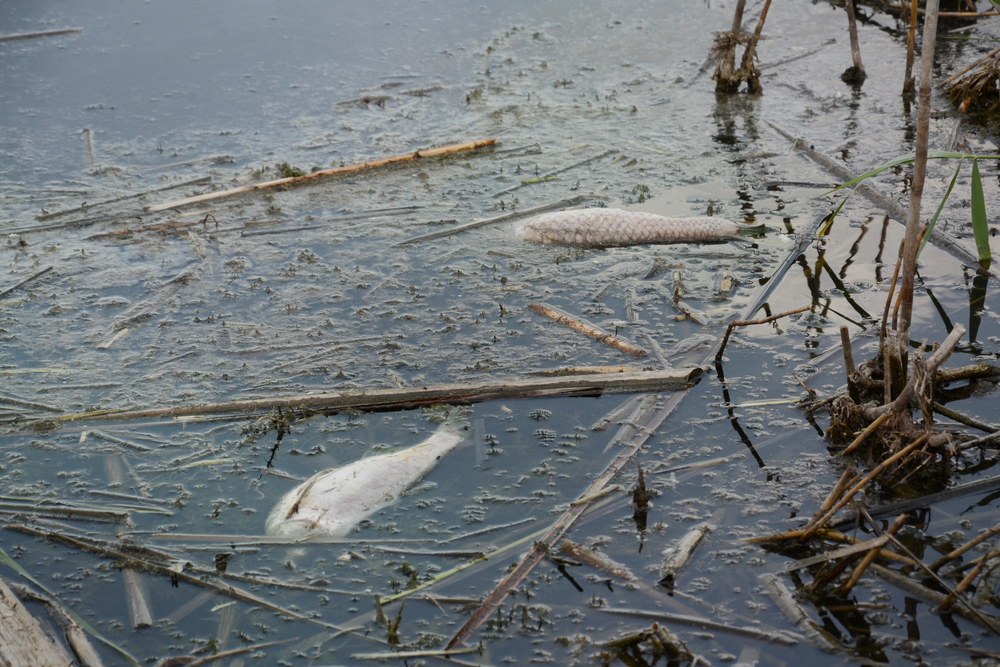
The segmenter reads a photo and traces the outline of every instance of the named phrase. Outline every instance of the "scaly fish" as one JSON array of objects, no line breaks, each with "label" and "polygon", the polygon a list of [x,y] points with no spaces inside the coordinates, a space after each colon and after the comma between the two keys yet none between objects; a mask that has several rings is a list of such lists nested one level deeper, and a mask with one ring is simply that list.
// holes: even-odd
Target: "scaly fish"
[{"label": "scaly fish", "polygon": [[723,241],[738,236],[739,232],[764,227],[735,223],[721,218],[707,217],[668,218],[651,213],[610,208],[589,208],[568,210],[546,213],[526,220],[517,227],[516,234],[519,239],[537,243],[582,246],[621,246],[654,243],[658,244],[715,241]]},{"label": "scaly fish", "polygon": [[318,534],[332,536],[344,536],[361,520],[393,502],[405,491],[417,482],[438,463],[442,457],[457,447],[464,440],[461,431],[468,428],[464,418],[451,416],[428,439],[417,445],[394,453],[365,458],[339,468],[322,471],[286,494],[270,513],[264,526],[268,535],[295,538]]}]

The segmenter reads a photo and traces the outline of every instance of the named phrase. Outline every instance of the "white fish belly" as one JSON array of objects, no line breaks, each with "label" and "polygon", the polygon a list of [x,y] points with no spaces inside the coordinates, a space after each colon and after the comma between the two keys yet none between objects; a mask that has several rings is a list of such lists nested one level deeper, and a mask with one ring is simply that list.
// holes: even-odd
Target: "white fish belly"
[{"label": "white fish belly", "polygon": [[297,538],[312,534],[344,536],[361,520],[395,501],[404,491],[417,482],[438,463],[439,459],[460,444],[464,437],[451,429],[441,428],[425,441],[400,452],[367,458],[339,468],[322,471],[286,494],[267,517],[265,528],[268,535]]},{"label": "white fish belly", "polygon": [[749,228],[721,218],[709,217],[687,217],[669,218],[646,212],[606,208],[588,208],[547,213],[528,219],[519,225],[516,232],[517,238],[536,243],[581,246],[621,246],[654,243],[675,243],[723,240],[736,236],[740,230]]}]

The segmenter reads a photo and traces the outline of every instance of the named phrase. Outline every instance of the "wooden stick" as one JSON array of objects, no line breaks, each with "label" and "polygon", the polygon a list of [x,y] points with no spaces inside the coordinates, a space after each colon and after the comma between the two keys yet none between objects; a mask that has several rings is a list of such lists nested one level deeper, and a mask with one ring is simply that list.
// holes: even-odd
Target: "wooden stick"
[{"label": "wooden stick", "polygon": [[858,478],[856,475],[856,465],[852,462],[847,465],[840,478],[819,508],[810,522],[805,526],[808,528],[816,524],[819,520],[839,498],[848,485],[854,483]]},{"label": "wooden stick", "polygon": [[0,293],[0,299],[4,298],[21,287],[37,279],[51,271],[52,271],[53,267],[49,266],[26,279]]},{"label": "wooden stick", "polygon": [[845,493],[839,502],[811,527],[804,530],[800,541],[805,541],[831,518],[857,493],[879,474],[885,470],[890,465],[908,454],[927,440],[930,434],[925,433],[919,437],[912,443],[888,458],[875,467],[872,471]]},{"label": "wooden stick", "polygon": [[[952,331],[941,345],[926,361],[927,376],[934,377],[938,367],[950,356],[958,342],[966,331],[962,324],[956,324]],[[891,411],[900,412],[906,409],[915,389],[915,382],[916,378],[911,376],[903,390],[893,403],[885,405],[875,409],[875,414],[883,414]]]},{"label": "wooden stick", "polygon": [[849,331],[846,326],[841,326],[840,329],[842,348],[845,361],[845,368],[849,393],[851,397],[856,403],[860,403],[860,393],[854,379],[856,370]]},{"label": "wooden stick", "polygon": [[[814,149],[808,140],[794,136],[770,120],[765,119],[766,123],[787,139],[793,142],[793,147],[824,168],[831,174],[845,182],[853,181],[858,176],[840,163]],[[956,240],[935,227],[930,236],[930,241],[979,273],[996,278],[996,274],[982,268],[977,258]],[[866,181],[855,186],[856,191],[881,208],[892,218],[905,225],[907,218],[907,210]]]},{"label": "wooden stick", "polygon": [[61,35],[66,34],[79,33],[83,30],[80,28],[68,28],[61,29],[28,33],[15,34],[0,36],[0,42],[16,41],[21,40]]},{"label": "wooden stick", "polygon": [[425,234],[396,243],[391,247],[398,247],[448,236],[483,226],[561,208],[577,205],[586,199],[583,195],[572,198],[519,211],[513,211],[502,215],[458,225],[447,229]]},{"label": "wooden stick", "polygon": [[[591,501],[571,506],[548,532],[522,559],[516,568],[509,573],[494,589],[488,598],[479,606],[462,627],[449,642],[446,648],[450,649],[469,640],[483,622],[497,611],[511,591],[518,586],[544,556],[548,550],[553,548],[579,516],[583,514],[590,505]],[[603,490],[640,449],[652,434],[672,412],[687,393],[679,392],[670,398],[651,421],[636,437],[608,466],[580,496],[591,497]]]},{"label": "wooden stick", "polygon": [[987,433],[994,433],[1000,430],[1000,427],[985,423],[973,418],[953,410],[932,400],[931,405],[932,410],[959,423],[978,429]]},{"label": "wooden stick", "polygon": [[179,207],[184,205],[227,197],[246,192],[257,191],[280,186],[296,184],[319,178],[374,168],[421,158],[435,157],[451,153],[471,150],[495,144],[495,139],[486,139],[413,152],[341,167],[318,171],[303,176],[282,178],[262,183],[215,192],[145,207],[145,212],[155,212]]},{"label": "wooden stick", "polygon": [[674,391],[686,388],[702,375],[701,368],[607,374],[455,384],[436,385],[414,388],[390,389],[313,394],[177,407],[140,410],[112,410],[88,412],[56,416],[52,422],[104,421],[234,413],[250,414],[280,409],[298,409],[333,412],[349,409],[379,411],[409,409],[437,403],[469,403],[502,398],[600,393],[620,393]]},{"label": "wooden stick", "polygon": [[1000,523],[991,528],[971,540],[964,545],[941,557],[929,566],[931,570],[936,571],[949,561],[959,557],[971,549],[1000,532]]},{"label": "wooden stick", "polygon": [[849,24],[849,34],[852,54],[853,64],[856,70],[855,75],[856,79],[863,79],[867,76],[862,62],[858,37],[854,4],[854,0],[846,0],[846,8]]},{"label": "wooden stick", "polygon": [[[852,573],[848,581],[838,590],[838,594],[843,597],[847,595],[850,591],[858,582],[865,571],[871,564],[879,553],[879,549],[873,547],[864,557]],[[910,516],[904,513],[898,516],[894,522],[886,531],[886,538],[896,533],[903,525]]]},{"label": "wooden stick", "polygon": [[552,307],[542,303],[530,303],[528,308],[588,336],[638,358],[647,355],[646,351],[630,344],[612,335],[597,328],[574,319],[557,311]]},{"label": "wooden stick", "polygon": [[743,320],[730,322],[728,326],[722,342],[715,357],[716,364],[721,362],[724,350],[733,329],[738,326],[744,326],[761,324],[802,312],[811,309],[811,306],[807,306],[792,310],[757,320]]},{"label": "wooden stick", "polygon": [[947,85],[953,81],[959,78],[973,69],[977,66],[987,61],[1000,53],[1000,48],[997,48],[949,77],[941,83],[942,87]]},{"label": "wooden stick", "polygon": [[36,220],[43,221],[78,212],[90,211],[95,208],[114,203],[142,197],[150,194],[188,186],[202,184],[211,182],[212,176],[206,176],[187,181],[137,193],[122,196],[89,204],[84,204],[78,207],[36,216]]}]

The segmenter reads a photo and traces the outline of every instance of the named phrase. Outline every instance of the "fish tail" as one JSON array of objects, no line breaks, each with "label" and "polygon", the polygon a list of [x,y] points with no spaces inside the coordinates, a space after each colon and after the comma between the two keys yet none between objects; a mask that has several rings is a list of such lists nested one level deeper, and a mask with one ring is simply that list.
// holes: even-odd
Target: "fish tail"
[{"label": "fish tail", "polygon": [[436,405],[428,409],[430,421],[438,423],[439,425],[438,431],[445,431],[458,433],[468,431],[470,427],[469,417],[471,413],[471,409],[466,406]]}]

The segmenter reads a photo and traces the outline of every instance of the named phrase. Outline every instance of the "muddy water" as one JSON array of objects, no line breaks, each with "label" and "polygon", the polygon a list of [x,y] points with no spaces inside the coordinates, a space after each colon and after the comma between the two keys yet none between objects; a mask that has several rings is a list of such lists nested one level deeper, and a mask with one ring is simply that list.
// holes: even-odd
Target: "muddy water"
[{"label": "muddy water", "polygon": [[[876,14],[860,28],[869,81],[856,91],[838,79],[850,62],[843,11],[820,3],[773,9],[761,48],[764,96],[716,97],[704,64],[714,31],[729,27],[732,7],[693,3],[550,3],[475,5],[430,2],[354,8],[262,3],[229,10],[196,5],[0,8],[2,34],[77,26],[80,34],[0,44],[1,222],[9,236],[2,252],[4,290],[50,266],[52,270],[2,299],[0,359],[8,434],[0,441],[3,496],[128,510],[127,524],[50,520],[41,529],[111,539],[120,534],[211,572],[216,554],[230,554],[226,572],[272,578],[318,591],[233,582],[286,609],[341,627],[366,626],[382,642],[388,631],[374,623],[374,595],[391,596],[491,550],[536,537],[609,464],[612,433],[590,428],[626,396],[486,402],[472,408],[470,444],[451,455],[410,494],[359,527],[350,543],[295,549],[255,544],[269,510],[299,479],[375,452],[417,444],[436,428],[417,412],[304,419],[279,440],[269,420],[116,422],[25,433],[14,420],[121,407],[159,407],[323,391],[481,380],[564,366],[631,363],[618,352],[540,318],[526,306],[541,300],[633,340],[644,331],[678,368],[701,363],[730,318],[742,316],[802,234],[833,207],[821,194],[830,177],[796,153],[764,121],[774,121],[862,172],[910,148],[913,120],[899,100],[903,53],[892,17]],[[855,197],[824,236],[788,271],[769,299],[770,313],[815,303],[816,311],[737,333],[726,352],[724,384],[715,373],[693,389],[639,455],[658,496],[640,527],[624,493],[607,498],[575,525],[569,537],[600,548],[651,585],[665,550],[697,523],[717,516],[718,526],[682,574],[674,597],[609,582],[598,570],[542,562],[484,630],[484,654],[465,657],[475,663],[597,661],[605,641],[650,624],[607,609],[657,609],[772,630],[791,627],[757,586],[759,573],[781,571],[786,561],[743,540],[792,527],[814,510],[840,472],[813,425],[787,402],[806,395],[798,379],[827,394],[843,383],[838,358],[822,363],[845,323],[856,336],[856,355],[870,348],[902,228]],[[2,549],[105,636],[140,660],[187,653],[210,641],[221,650],[294,639],[251,655],[289,664],[342,664],[385,645],[335,633],[153,573],[140,576],[153,602],[153,627],[132,630],[121,573],[112,561],[5,529]],[[727,244],[588,250],[530,246],[515,239],[509,222],[408,246],[393,244],[448,226],[579,195],[588,202],[674,215],[715,215],[768,225],[765,233]],[[946,643],[996,651],[997,643],[963,620],[940,617],[873,577],[854,591],[857,604],[806,608],[853,654],[881,662],[951,664],[967,655]],[[921,266],[920,336],[939,341],[955,321],[976,332],[956,361],[996,358],[998,329],[991,292],[944,252],[928,246]],[[427,589],[435,598],[385,606],[406,648],[440,648],[468,617],[462,600],[484,597],[525,548],[517,546]],[[277,177],[280,162],[307,171],[480,138],[498,139],[493,149],[152,214],[143,205]],[[782,646],[670,625],[690,649],[713,662],[841,662],[804,643]],[[991,495],[942,503],[909,541],[930,553],[997,523]],[[998,419],[986,384],[962,408],[987,422]],[[954,119],[943,113],[933,119],[934,146],[943,145]],[[965,234],[962,198],[945,210],[952,231]],[[881,175],[883,191],[905,194],[907,173]],[[929,191],[943,191],[952,167],[933,166]],[[969,59],[972,46],[946,46],[948,63]],[[676,296],[705,323],[678,318]],[[107,233],[163,224],[175,227],[114,236]],[[988,458],[964,477],[991,474]],[[109,664],[125,664],[119,653],[100,648]],[[971,133],[970,147],[986,153],[986,141]],[[632,487],[633,466],[616,482]],[[104,205],[100,202],[179,186]]]}]

